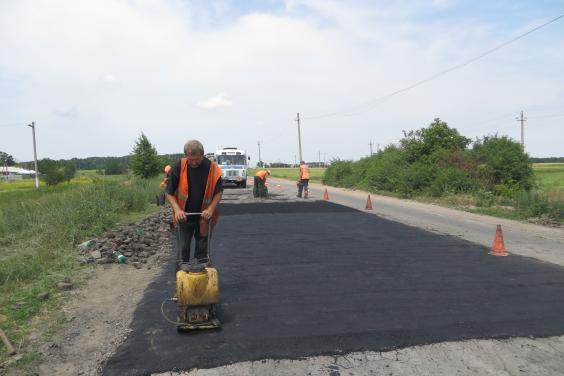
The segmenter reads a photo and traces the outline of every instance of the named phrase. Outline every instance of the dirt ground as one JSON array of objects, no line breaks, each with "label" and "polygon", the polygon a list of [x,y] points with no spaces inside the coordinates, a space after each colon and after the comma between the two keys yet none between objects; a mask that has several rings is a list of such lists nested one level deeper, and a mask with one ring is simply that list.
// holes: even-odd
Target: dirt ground
[{"label": "dirt ground", "polygon": [[[196,369],[188,373],[163,373],[162,375],[284,375],[329,375],[333,376],[374,374],[385,375],[561,375],[564,368],[564,337],[553,337],[542,339],[518,338],[504,340],[476,340],[442,343],[408,348],[396,351],[355,353],[338,356],[314,357],[298,360],[268,360],[238,363],[209,370]],[[113,264],[95,266],[87,283],[83,288],[69,293],[69,301],[62,307],[69,320],[54,337],[41,348],[44,361],[39,368],[39,375],[99,375],[103,364],[128,336],[133,313],[147,286],[161,271],[162,264],[162,260],[147,263],[141,270],[128,265],[120,266]],[[269,188],[274,200],[295,200],[293,189],[282,181],[273,180]],[[235,190],[227,190],[224,199],[230,202],[249,202],[254,201],[250,194],[242,195]],[[357,191],[350,194],[362,198]],[[475,220],[470,214],[469,220]]]}]

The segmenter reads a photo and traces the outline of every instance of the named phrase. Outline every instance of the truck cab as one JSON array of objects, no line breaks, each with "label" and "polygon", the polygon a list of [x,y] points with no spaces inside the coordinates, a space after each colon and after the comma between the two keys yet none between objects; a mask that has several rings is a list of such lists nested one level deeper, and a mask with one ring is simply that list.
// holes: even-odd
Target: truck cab
[{"label": "truck cab", "polygon": [[224,184],[233,184],[239,187],[246,188],[248,161],[245,151],[236,147],[224,147],[216,150],[215,156],[215,160],[221,168],[223,172],[222,180]]}]

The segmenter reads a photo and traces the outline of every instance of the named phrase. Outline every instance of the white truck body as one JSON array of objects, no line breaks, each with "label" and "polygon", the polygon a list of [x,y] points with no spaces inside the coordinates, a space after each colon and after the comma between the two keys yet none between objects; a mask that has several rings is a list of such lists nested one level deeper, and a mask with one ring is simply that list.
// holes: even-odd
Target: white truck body
[{"label": "white truck body", "polygon": [[215,160],[221,168],[223,172],[222,180],[224,184],[234,184],[246,188],[248,160],[245,150],[234,147],[225,147],[223,148],[218,148],[215,153]]}]

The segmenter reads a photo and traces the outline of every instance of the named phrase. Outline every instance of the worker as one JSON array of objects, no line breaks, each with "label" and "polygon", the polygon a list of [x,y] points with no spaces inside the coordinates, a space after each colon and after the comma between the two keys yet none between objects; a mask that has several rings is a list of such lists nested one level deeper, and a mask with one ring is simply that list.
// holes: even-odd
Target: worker
[{"label": "worker", "polygon": [[267,176],[271,175],[269,170],[260,170],[255,174],[254,179],[253,195],[256,199],[256,197],[265,198],[267,194],[267,190],[266,185]]},{"label": "worker", "polygon": [[[209,226],[217,223],[218,217],[217,206],[222,197],[223,191],[222,172],[219,166],[205,157],[203,145],[198,140],[190,140],[184,144],[184,158],[177,162],[171,170],[166,189],[166,196],[173,209],[173,221],[178,227],[177,238],[182,257],[182,262],[188,262],[190,258],[190,245],[193,237],[196,241],[194,256],[195,260],[207,260],[208,235],[211,230]],[[202,213],[198,216],[186,216],[186,213]]]},{"label": "worker", "polygon": [[170,173],[170,172],[172,168],[170,165],[168,165],[164,167],[165,176],[162,181],[161,180],[160,187],[161,189],[165,189],[166,188]]},{"label": "worker", "polygon": [[171,168],[171,167],[172,166],[168,165],[164,168],[165,174],[165,176],[159,185],[162,190],[163,188],[163,191],[161,192],[156,196],[157,206],[164,206],[166,200],[165,193],[166,188]]},{"label": "worker", "polygon": [[302,190],[303,192],[303,196],[306,200],[308,198],[309,188],[308,190],[308,185],[310,177],[309,168],[306,163],[302,160],[301,162],[300,160],[299,173],[299,177],[297,187],[298,185],[298,192],[297,197],[300,198],[302,197]]}]

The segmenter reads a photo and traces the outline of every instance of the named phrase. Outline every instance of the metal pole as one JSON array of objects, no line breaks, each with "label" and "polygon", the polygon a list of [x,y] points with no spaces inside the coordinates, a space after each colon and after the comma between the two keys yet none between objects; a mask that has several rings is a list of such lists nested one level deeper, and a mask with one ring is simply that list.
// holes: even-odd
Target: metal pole
[{"label": "metal pole", "polygon": [[520,118],[518,117],[515,119],[521,123],[521,146],[524,151],[524,123],[527,119],[528,118],[524,117],[523,111],[521,111],[520,116]]},{"label": "metal pole", "polygon": [[35,174],[35,185],[36,189],[39,189],[38,170],[37,157],[36,146],[35,127],[35,123],[33,122],[27,125],[32,128],[33,140],[34,154]]},{"label": "metal pole", "polygon": [[261,154],[260,141],[258,141],[257,144],[258,144],[259,160],[259,164],[260,166],[258,167],[262,167],[261,160]]},{"label": "metal pole", "polygon": [[297,113],[297,121],[296,119],[298,126],[298,132],[299,150],[299,156],[301,162],[303,159],[302,152],[301,137],[300,120],[299,113]]}]

